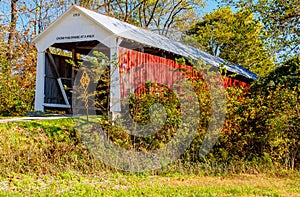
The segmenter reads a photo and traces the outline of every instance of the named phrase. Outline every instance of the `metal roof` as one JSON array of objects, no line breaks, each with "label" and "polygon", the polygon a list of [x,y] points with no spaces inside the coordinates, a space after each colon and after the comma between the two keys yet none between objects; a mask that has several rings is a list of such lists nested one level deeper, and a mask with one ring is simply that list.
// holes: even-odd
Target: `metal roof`
[{"label": "metal roof", "polygon": [[205,52],[195,48],[170,39],[168,38],[148,30],[130,24],[108,16],[101,14],[95,12],[76,5],[74,5],[75,7],[83,12],[87,15],[94,19],[94,21],[98,23],[105,28],[120,37],[128,39],[148,46],[160,49],[171,52],[178,55],[196,60],[199,58],[205,62],[211,65],[219,67],[220,65],[224,65],[227,70],[231,72],[236,73],[250,79],[256,80],[258,78],[256,74],[236,64],[232,64],[222,59],[209,54]]},{"label": "metal roof", "polygon": [[206,63],[218,67],[221,65],[225,67],[229,71],[245,77],[249,79],[255,80],[258,78],[256,74],[236,64],[232,64],[218,57],[209,54],[203,51],[170,39],[164,36],[158,34],[146,29],[129,24],[130,23],[123,22],[115,18],[98,13],[76,5],[73,5],[70,10],[74,8],[81,11],[85,15],[91,19],[102,27],[119,37],[123,38],[151,47],[164,50],[187,58],[191,58],[195,60],[200,59]]}]

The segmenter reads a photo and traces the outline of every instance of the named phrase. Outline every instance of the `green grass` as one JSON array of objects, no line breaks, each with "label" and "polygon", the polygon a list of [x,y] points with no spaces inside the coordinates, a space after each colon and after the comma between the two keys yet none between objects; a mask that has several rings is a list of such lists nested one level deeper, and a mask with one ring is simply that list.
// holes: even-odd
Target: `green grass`
[{"label": "green grass", "polygon": [[12,118],[14,117],[8,116],[0,116],[0,119],[5,119]]},{"label": "green grass", "polygon": [[279,175],[277,171],[268,174],[260,173],[250,175],[246,174],[238,175],[222,170],[216,174],[218,166],[210,165],[201,163],[194,166],[188,166],[178,163],[173,164],[163,170],[146,173],[121,173],[111,169],[92,157],[82,144],[74,129],[74,121],[71,119],[61,119],[57,120],[52,120],[0,123],[0,196],[300,196],[300,173],[296,171],[288,171]]},{"label": "green grass", "polygon": [[93,159],[89,153],[81,143],[74,129],[74,122],[70,119],[60,119],[58,120],[28,121],[26,122],[11,122],[0,124],[0,176],[8,176],[12,173],[33,174],[49,174],[51,175],[71,170],[80,172],[85,171],[90,173],[103,168],[103,165],[97,160]]},{"label": "green grass", "polygon": [[188,176],[169,177],[159,176],[141,176],[103,173],[96,176],[86,176],[63,173],[56,176],[41,176],[35,177],[23,175],[18,175],[8,178],[2,178],[0,182],[0,195],[17,196],[67,196],[300,196],[300,191],[299,187],[300,181],[300,177],[283,177],[279,178],[260,175],[237,175],[229,177],[210,177]]}]

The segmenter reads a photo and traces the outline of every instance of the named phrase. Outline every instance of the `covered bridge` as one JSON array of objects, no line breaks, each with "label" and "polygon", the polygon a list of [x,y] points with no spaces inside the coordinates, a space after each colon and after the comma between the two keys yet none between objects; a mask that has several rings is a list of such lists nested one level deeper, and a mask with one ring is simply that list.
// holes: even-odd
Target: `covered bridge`
[{"label": "covered bridge", "polygon": [[[53,109],[61,109],[65,110],[72,109],[72,90],[77,72],[74,67],[66,62],[67,58],[76,61],[79,55],[88,55],[91,50],[99,50],[111,59],[120,53],[126,51],[126,56],[119,57],[120,65],[111,75],[111,83],[115,84],[110,86],[110,111],[115,112],[120,111],[120,98],[123,91],[119,80],[121,74],[120,69],[125,69],[121,66],[125,64],[132,67],[154,58],[157,61],[162,61],[173,64],[176,58],[184,57],[185,58],[200,59],[209,64],[216,67],[223,65],[229,73],[236,73],[236,78],[227,78],[225,84],[230,85],[236,83],[245,84],[257,79],[256,75],[248,70],[238,65],[228,63],[224,60],[197,49],[172,40],[143,28],[137,27],[108,16],[94,12],[74,4],[70,9],[63,14],[43,32],[33,39],[32,43],[35,43],[38,53],[36,77],[35,110],[39,111],[43,111],[48,108]],[[49,47],[55,48],[64,52],[68,51],[71,56],[67,57],[60,55],[51,54]]]}]

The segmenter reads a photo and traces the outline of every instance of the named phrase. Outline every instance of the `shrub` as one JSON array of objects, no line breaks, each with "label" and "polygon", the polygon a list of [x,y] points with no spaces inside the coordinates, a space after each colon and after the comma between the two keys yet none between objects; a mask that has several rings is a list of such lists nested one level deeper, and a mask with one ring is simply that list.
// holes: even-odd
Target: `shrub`
[{"label": "shrub", "polygon": [[[10,73],[11,68],[7,61],[3,57],[0,61],[0,72],[1,70],[0,77],[0,116],[17,116],[24,115],[28,111],[33,109],[34,89],[30,89],[33,87],[27,87],[22,83],[26,83],[17,72],[15,73]],[[28,83],[33,83],[33,79],[26,79],[32,81]]]}]

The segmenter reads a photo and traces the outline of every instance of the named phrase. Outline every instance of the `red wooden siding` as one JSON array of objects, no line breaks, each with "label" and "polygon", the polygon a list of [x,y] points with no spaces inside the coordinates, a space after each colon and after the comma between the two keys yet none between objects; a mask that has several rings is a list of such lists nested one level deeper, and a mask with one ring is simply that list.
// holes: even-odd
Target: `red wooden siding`
[{"label": "red wooden siding", "polygon": [[[172,87],[172,84],[176,83],[177,80],[183,77],[188,77],[194,79],[199,79],[203,77],[197,76],[192,67],[187,65],[183,65],[176,62],[172,60],[157,56],[128,49],[119,47],[119,66],[121,90],[121,97],[123,98],[129,95],[130,92],[140,93],[144,86],[146,79],[147,79],[153,82],[163,84]],[[241,86],[247,88],[248,84],[244,82],[229,77],[225,77],[223,81],[224,88],[231,87],[236,87]],[[180,70],[185,70],[185,72],[180,72]]]}]

